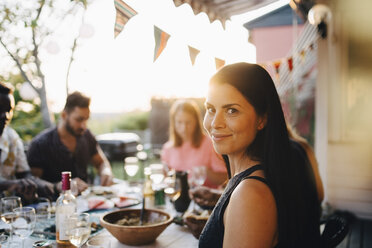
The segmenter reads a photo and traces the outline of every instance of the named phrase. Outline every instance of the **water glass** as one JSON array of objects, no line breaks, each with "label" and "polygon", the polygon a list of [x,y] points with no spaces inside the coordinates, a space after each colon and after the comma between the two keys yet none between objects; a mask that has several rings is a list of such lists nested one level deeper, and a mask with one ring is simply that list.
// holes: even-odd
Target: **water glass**
[{"label": "water glass", "polygon": [[44,197],[39,197],[36,201],[35,209],[36,213],[37,221],[35,228],[35,234],[41,238],[47,238],[47,235],[44,234],[45,229],[49,227],[51,224],[51,213],[52,207],[51,203],[49,199]]},{"label": "water glass", "polygon": [[88,240],[86,244],[88,248],[110,248],[111,246],[110,237],[108,236],[96,236],[98,237],[94,237],[89,240]]},{"label": "water glass", "polygon": [[67,233],[66,233],[69,238],[70,243],[79,248],[87,241],[89,237],[91,232],[91,228],[90,215],[87,213],[77,213],[70,215],[68,219],[67,225],[69,225],[69,228],[67,228]]},{"label": "water glass", "polygon": [[207,177],[207,170],[205,166],[193,166],[189,173],[189,184],[192,186],[190,187],[202,186],[204,183]]},{"label": "water glass", "polygon": [[22,207],[22,202],[20,197],[14,196],[10,196],[12,197],[7,197],[1,198],[1,218],[4,222],[8,224],[10,228],[8,241],[8,245],[10,248],[10,246],[13,241],[13,229],[12,222],[16,220],[16,215],[13,211],[15,208]]},{"label": "water glass", "polygon": [[14,220],[12,224],[14,231],[14,233],[22,239],[22,248],[24,248],[24,240],[30,236],[33,233],[36,221],[36,213],[34,208],[30,207],[21,207],[13,210],[17,217],[15,221]]}]

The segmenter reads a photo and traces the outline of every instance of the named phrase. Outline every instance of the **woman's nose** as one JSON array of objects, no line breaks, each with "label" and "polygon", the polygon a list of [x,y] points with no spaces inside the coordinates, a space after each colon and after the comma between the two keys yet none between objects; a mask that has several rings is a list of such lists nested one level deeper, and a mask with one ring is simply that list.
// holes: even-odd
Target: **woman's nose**
[{"label": "woman's nose", "polygon": [[211,126],[215,129],[222,128],[225,126],[225,122],[224,115],[222,113],[216,112],[212,120]]}]

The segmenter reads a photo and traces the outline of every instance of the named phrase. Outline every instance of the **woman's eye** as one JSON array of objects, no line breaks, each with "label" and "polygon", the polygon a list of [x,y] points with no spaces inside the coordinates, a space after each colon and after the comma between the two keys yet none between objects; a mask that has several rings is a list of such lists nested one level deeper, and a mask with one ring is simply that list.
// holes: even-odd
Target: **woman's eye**
[{"label": "woman's eye", "polygon": [[237,110],[233,108],[229,108],[228,110],[227,108],[227,113],[229,114],[233,114],[237,112]]},{"label": "woman's eye", "polygon": [[207,112],[210,113],[214,113],[215,112],[213,108],[207,108]]}]

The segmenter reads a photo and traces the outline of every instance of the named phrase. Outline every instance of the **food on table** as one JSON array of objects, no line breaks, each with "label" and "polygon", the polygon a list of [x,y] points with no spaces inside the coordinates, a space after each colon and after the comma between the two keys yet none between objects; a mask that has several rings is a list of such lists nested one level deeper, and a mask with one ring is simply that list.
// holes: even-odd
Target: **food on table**
[{"label": "food on table", "polygon": [[[140,226],[140,218],[138,214],[136,213],[130,213],[130,214],[121,219],[120,219],[113,224],[116,224],[126,226]],[[158,223],[164,222],[167,218],[167,216],[162,215],[158,215],[156,218],[146,219],[143,221],[142,226],[152,225]]]}]

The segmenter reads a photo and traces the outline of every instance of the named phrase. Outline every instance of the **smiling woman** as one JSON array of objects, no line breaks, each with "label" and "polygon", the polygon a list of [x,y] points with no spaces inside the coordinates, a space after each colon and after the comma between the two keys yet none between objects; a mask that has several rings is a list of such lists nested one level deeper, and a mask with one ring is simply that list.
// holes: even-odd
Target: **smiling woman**
[{"label": "smiling woman", "polygon": [[319,229],[320,207],[317,195],[314,176],[309,163],[295,148],[297,144],[290,142],[279,98],[274,83],[265,69],[258,65],[245,63],[238,63],[223,67],[211,78],[206,101],[207,112],[204,119],[204,126],[212,140],[216,151],[224,156],[228,168],[230,179],[228,184],[213,211],[200,237],[199,247],[272,247],[320,247],[320,236]]}]

